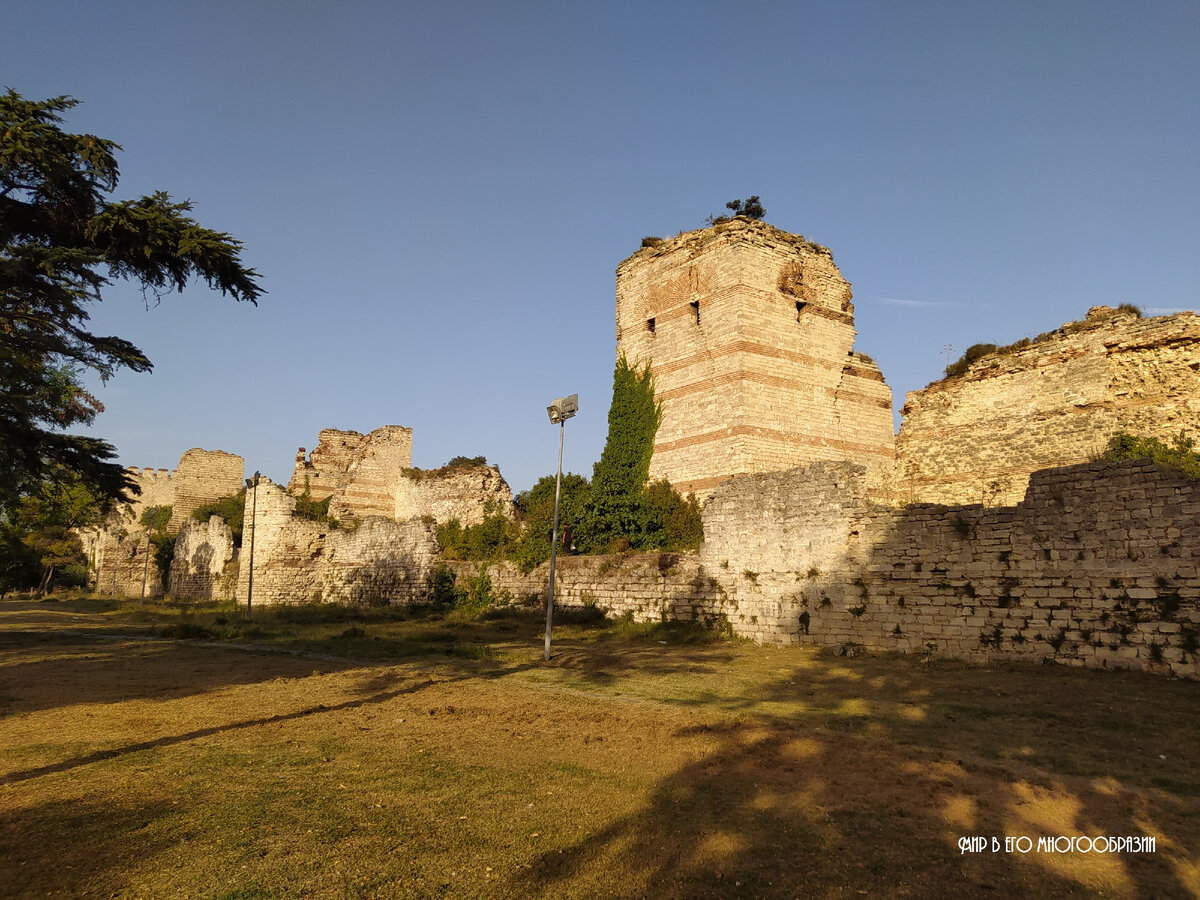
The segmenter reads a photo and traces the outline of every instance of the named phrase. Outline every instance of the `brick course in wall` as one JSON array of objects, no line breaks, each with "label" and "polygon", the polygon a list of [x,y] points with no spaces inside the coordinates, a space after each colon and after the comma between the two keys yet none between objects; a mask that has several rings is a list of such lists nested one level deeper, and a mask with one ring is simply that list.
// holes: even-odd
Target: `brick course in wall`
[{"label": "brick course in wall", "polygon": [[635,253],[617,267],[616,334],[619,349],[634,365],[650,362],[663,414],[651,465],[652,478],[666,478],[679,489],[705,498],[720,481],[735,474],[785,469],[812,460],[849,458],[867,465],[874,486],[882,486],[893,465],[893,433],[890,390],[876,364],[852,350],[855,336],[850,287],[833,263],[828,250],[761,222],[738,218],[729,223],[681,235]]}]

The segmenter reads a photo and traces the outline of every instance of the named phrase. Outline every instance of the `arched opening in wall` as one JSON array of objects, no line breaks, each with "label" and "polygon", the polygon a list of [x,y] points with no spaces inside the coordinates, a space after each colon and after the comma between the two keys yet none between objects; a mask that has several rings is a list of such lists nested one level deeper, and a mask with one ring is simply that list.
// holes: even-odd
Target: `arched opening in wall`
[{"label": "arched opening in wall", "polygon": [[694,316],[694,323],[699,326],[700,322],[700,304],[698,300],[690,301],[690,306]]},{"label": "arched opening in wall", "polygon": [[656,333],[655,332],[655,318],[652,317],[647,319],[646,324],[646,330],[652,334]]},{"label": "arched opening in wall", "polygon": [[795,304],[796,314],[796,318],[797,322],[801,321],[801,315],[804,309],[807,304],[803,301],[796,301]]}]

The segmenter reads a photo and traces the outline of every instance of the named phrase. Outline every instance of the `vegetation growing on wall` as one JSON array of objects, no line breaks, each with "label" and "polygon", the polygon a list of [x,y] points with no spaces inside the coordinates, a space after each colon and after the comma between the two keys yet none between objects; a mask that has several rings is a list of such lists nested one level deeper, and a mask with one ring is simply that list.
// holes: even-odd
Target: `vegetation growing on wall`
[{"label": "vegetation growing on wall", "polygon": [[942,381],[964,375],[974,362],[986,356],[1002,357],[1013,354],[1034,345],[1042,343],[1066,334],[1073,334],[1095,326],[1099,321],[1119,315],[1132,315],[1139,319],[1143,315],[1141,309],[1133,304],[1123,303],[1103,317],[1095,316],[1082,320],[1066,323],[1061,328],[1042,333],[1032,338],[1026,337],[1007,345],[1000,346],[988,343],[972,344],[960,358],[946,367]]},{"label": "vegetation growing on wall", "polygon": [[210,517],[215,515],[222,519],[232,530],[234,547],[241,547],[245,504],[245,488],[237,493],[203,505],[197,508],[192,514],[192,518],[200,522],[207,522]]},{"label": "vegetation growing on wall", "polygon": [[168,534],[166,530],[172,516],[173,506],[169,505],[147,507],[143,511],[139,522],[146,530],[149,541],[153,548],[153,559],[165,586],[174,554],[177,536]]},{"label": "vegetation growing on wall", "polygon": [[485,456],[466,457],[459,455],[452,458],[443,466],[433,469],[410,468],[400,470],[403,476],[413,480],[419,480],[442,477],[453,474],[456,472],[480,466],[487,466],[488,462]]},{"label": "vegetation growing on wall", "polygon": [[1200,479],[1200,453],[1195,451],[1195,441],[1181,431],[1169,445],[1159,439],[1151,437],[1140,437],[1124,432],[1117,432],[1112,435],[1103,454],[1103,459],[1113,461],[1137,459],[1151,459],[1156,465],[1179,470],[1190,477]]}]

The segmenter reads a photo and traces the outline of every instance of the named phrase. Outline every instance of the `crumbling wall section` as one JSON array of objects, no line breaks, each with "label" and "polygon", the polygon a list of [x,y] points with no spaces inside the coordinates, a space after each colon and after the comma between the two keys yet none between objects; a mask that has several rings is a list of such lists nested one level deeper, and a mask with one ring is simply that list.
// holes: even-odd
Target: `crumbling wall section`
[{"label": "crumbling wall section", "polygon": [[464,526],[479,524],[488,514],[500,514],[512,520],[516,514],[511,490],[497,467],[483,464],[472,464],[427,472],[408,468],[398,480],[393,518],[397,520],[430,516],[439,524],[456,519]]},{"label": "crumbling wall section", "polygon": [[173,509],[168,531],[176,533],[200,506],[238,493],[243,486],[244,461],[242,457],[219,450],[209,451],[194,447],[184,453],[171,479],[174,485]]},{"label": "crumbling wall section", "polygon": [[330,498],[330,514],[339,519],[365,518],[369,516],[394,517],[397,485],[403,471],[411,467],[412,428],[390,425],[376,429],[364,436],[356,432],[325,429],[320,432],[318,445],[306,461],[302,447],[297,454],[295,468],[288,487],[294,495],[301,496],[306,490],[314,501]]},{"label": "crumbling wall section", "polygon": [[238,603],[245,603],[250,586],[250,547],[253,540],[253,605],[294,604],[320,602],[377,605],[407,604],[426,601],[438,551],[432,525],[417,519],[401,522],[369,517],[355,529],[341,529],[294,515],[295,499],[278,486],[266,480],[258,487],[257,514],[252,514],[252,498],[248,496],[237,590]]},{"label": "crumbling wall section", "polygon": [[83,535],[84,547],[93,575],[93,589],[96,594],[109,597],[140,598],[143,594],[143,579],[145,579],[145,597],[161,596],[163,592],[162,579],[154,559],[155,548],[141,531],[126,535],[116,531],[96,530]]},{"label": "crumbling wall section", "polygon": [[233,599],[233,584],[223,577],[227,565],[233,560],[235,553],[233,534],[230,526],[217,516],[212,516],[206,523],[190,519],[185,522],[176,540],[168,581],[168,593],[175,598],[223,601]]},{"label": "crumbling wall section", "polygon": [[1067,325],[1051,336],[1008,353],[983,357],[964,374],[908,394],[896,447],[895,493],[903,502],[1014,504],[1023,498],[1030,474],[1040,469],[1086,462],[1099,456],[1112,433],[1119,430],[1170,440],[1181,432],[1200,439],[1200,317],[1193,313],[1143,319],[1105,307],[1096,307],[1084,322]]}]

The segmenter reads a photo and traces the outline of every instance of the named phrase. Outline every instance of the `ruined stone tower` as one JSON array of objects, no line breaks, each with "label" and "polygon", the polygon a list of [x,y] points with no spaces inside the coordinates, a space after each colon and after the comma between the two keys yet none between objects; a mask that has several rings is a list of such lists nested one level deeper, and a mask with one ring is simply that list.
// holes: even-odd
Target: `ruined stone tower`
[{"label": "ruined stone tower", "polygon": [[759,221],[737,218],[728,223],[687,233],[641,249],[618,265],[616,285],[616,335],[619,351],[633,364],[650,363],[663,413],[650,470],[652,479],[665,478],[680,490],[706,497],[717,483],[733,475],[781,470],[815,460],[849,460],[867,466],[869,480],[879,487],[887,480],[894,456],[891,393],[874,361],[852,350],[855,335],[850,287],[834,264],[828,249]]}]

